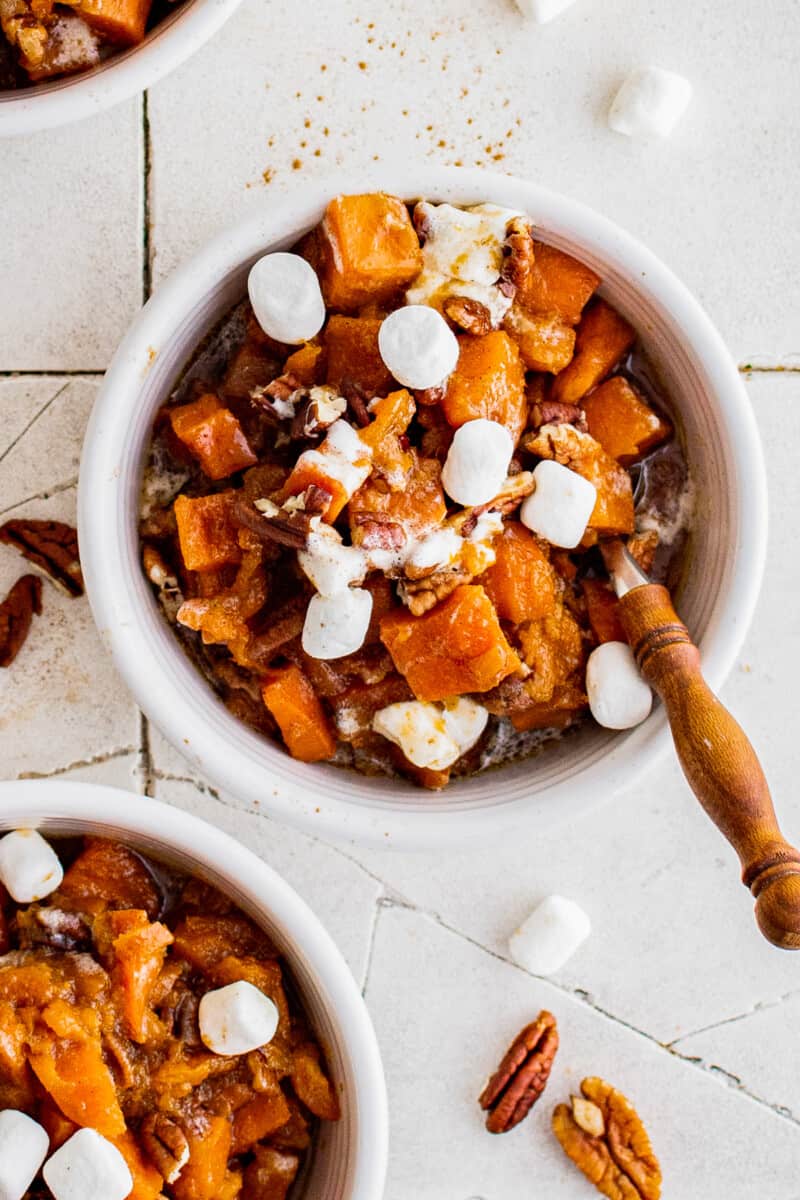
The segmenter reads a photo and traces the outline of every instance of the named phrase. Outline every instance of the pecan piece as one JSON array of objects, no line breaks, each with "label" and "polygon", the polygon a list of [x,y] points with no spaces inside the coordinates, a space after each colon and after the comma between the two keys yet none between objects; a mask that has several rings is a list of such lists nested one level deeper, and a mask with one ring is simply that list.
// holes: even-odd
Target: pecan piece
[{"label": "pecan piece", "polygon": [[431,572],[418,579],[403,578],[398,585],[398,596],[414,616],[420,616],[427,612],[449,596],[459,586],[472,578],[472,572],[458,564]]},{"label": "pecan piece", "polygon": [[168,1184],[174,1183],[190,1158],[190,1147],[185,1134],[176,1121],[162,1113],[155,1112],[148,1115],[144,1120],[140,1128],[140,1141],[147,1155]]},{"label": "pecan piece", "polygon": [[279,508],[274,515],[264,515],[247,501],[237,501],[234,506],[234,518],[238,524],[249,530],[262,540],[268,540],[293,549],[303,549],[306,545],[310,525],[311,515],[299,509],[287,514]]},{"label": "pecan piece", "polygon": [[340,417],[344,415],[349,402],[333,388],[328,386],[318,386],[310,389],[305,399],[298,406],[292,423],[290,435],[293,440],[302,440],[319,437]]},{"label": "pecan piece", "polygon": [[26,519],[13,519],[0,526],[0,541],[15,547],[30,561],[44,571],[73,597],[82,595],[84,590],[78,550],[77,531],[70,526],[57,521]]},{"label": "pecan piece", "polygon": [[578,405],[549,400],[544,400],[533,405],[531,411],[531,423],[533,427],[539,429],[542,425],[555,424],[569,424],[574,426],[582,432],[589,432],[584,412]]},{"label": "pecan piece", "polygon": [[597,1076],[583,1079],[581,1086],[582,1097],[572,1097],[571,1105],[559,1104],[554,1111],[552,1121],[553,1131],[566,1154],[608,1200],[659,1200],[661,1192],[661,1169],[641,1120],[629,1099]]},{"label": "pecan piece", "polygon": [[41,599],[41,581],[38,577],[28,574],[17,580],[0,606],[0,668],[9,667],[17,656],[27,637],[34,615],[40,615],[42,610]]},{"label": "pecan piece", "polygon": [[446,316],[463,330],[473,335],[483,335],[489,333],[492,328],[492,319],[490,311],[483,303],[467,297],[455,295],[447,298],[443,304],[443,309]]},{"label": "pecan piece", "polygon": [[524,1028],[513,1042],[479,1099],[480,1107],[487,1111],[486,1128],[492,1133],[505,1133],[523,1120],[544,1091],[559,1043],[555,1016],[543,1010],[534,1022]]},{"label": "pecan piece", "polygon": [[517,291],[525,285],[532,269],[535,257],[535,251],[531,227],[524,217],[515,217],[509,223],[503,250],[504,258],[499,285],[501,292],[512,300]]},{"label": "pecan piece", "polygon": [[630,555],[634,558],[645,573],[649,575],[652,569],[656,551],[659,545],[659,533],[655,530],[647,530],[633,533],[627,541],[627,549]]}]

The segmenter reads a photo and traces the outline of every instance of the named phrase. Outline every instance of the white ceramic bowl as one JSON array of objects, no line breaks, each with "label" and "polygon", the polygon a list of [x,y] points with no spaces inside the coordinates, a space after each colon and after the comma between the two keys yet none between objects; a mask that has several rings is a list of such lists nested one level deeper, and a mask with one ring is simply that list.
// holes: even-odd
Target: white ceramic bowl
[{"label": "white ceramic bowl", "polygon": [[289,964],[311,1022],[326,1051],[330,1068],[341,1098],[342,1119],[322,1124],[296,1200],[380,1200],[385,1180],[388,1139],[388,1112],[384,1079],[377,1042],[363,999],[341,954],[313,912],[281,877],[237,841],[197,818],[162,803],[108,787],[44,780],[0,783],[0,833],[19,828],[36,828],[44,835],[96,835],[117,839],[176,868],[201,876],[229,896],[264,929]]},{"label": "white ceramic bowl", "polygon": [[187,59],[215,34],[240,4],[242,0],[187,0],[151,30],[142,43],[113,55],[92,70],[17,90],[0,91],[0,137],[28,134],[74,122],[98,113],[148,88]]},{"label": "white ceramic bowl", "polygon": [[218,785],[281,819],[314,832],[383,845],[443,847],[500,836],[526,821],[534,829],[576,812],[632,780],[668,742],[668,728],[660,706],[639,728],[618,735],[592,727],[549,747],[540,757],[453,783],[441,794],[426,793],[406,783],[357,776],[330,766],[302,765],[233,718],[188,661],[161,615],[140,569],[136,522],[139,480],[153,417],[202,338],[244,293],[248,268],[265,250],[285,247],[318,221],[331,194],[383,189],[410,199],[421,196],[458,203],[489,201],[528,212],[542,237],[586,262],[603,277],[602,293],[632,322],[681,415],[690,465],[699,494],[698,523],[679,609],[701,647],[708,682],[717,689],[731,667],[751,618],[762,576],[766,536],[765,474],[758,432],[743,385],[726,348],[704,311],[670,271],[644,247],[603,217],[572,200],[523,181],[474,170],[410,167],[378,170],[310,183],[279,202],[266,202],[252,217],[225,231],[173,275],[142,311],[116,354],[98,398],[86,438],[80,481],[80,544],[89,595],[98,626],[139,703],[175,746]]}]

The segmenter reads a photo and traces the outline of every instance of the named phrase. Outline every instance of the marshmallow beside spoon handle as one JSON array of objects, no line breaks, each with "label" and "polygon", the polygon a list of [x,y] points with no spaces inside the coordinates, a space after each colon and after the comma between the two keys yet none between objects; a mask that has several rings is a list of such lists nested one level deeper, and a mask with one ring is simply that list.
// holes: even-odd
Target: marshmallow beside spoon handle
[{"label": "marshmallow beside spoon handle", "polygon": [[641,672],[664,703],[678,756],[689,784],[709,816],[740,856],[743,881],[756,899],[755,912],[760,930],[769,941],[783,949],[800,949],[800,852],[785,841],[778,824],[766,779],[754,749],[739,725],[710,689],[702,676],[699,652],[673,607],[668,590],[660,585],[646,583],[626,592],[620,599],[620,618]]}]

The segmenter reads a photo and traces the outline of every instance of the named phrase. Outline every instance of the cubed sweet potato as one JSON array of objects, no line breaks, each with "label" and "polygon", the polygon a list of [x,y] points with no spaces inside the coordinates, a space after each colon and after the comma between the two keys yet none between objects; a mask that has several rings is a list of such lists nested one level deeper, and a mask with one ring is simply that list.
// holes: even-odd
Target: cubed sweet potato
[{"label": "cubed sweet potato", "polygon": [[243,916],[219,914],[212,915],[192,914],[185,917],[174,930],[174,954],[201,971],[210,971],[230,955],[261,957],[274,957],[275,951],[265,933]]},{"label": "cubed sweet potato", "polygon": [[409,283],[421,269],[422,255],[418,238],[405,205],[395,197],[379,193],[361,195],[339,195],[328,204],[319,233],[320,280],[327,307],[350,312],[368,304],[386,301]]},{"label": "cubed sweet potato", "polygon": [[126,1128],[113,1078],[103,1056],[97,1017],[94,1010],[82,1010],[64,1000],[56,1000],[45,1009],[29,1044],[28,1061],[39,1082],[65,1116],[80,1126],[87,1126],[112,1139],[122,1134]]},{"label": "cubed sweet potato", "polygon": [[445,518],[447,511],[441,481],[441,465],[437,460],[428,458],[419,459],[412,451],[412,465],[403,491],[390,491],[384,482],[373,477],[367,480],[351,499],[348,510],[352,542],[356,545],[371,548],[398,549],[412,539],[421,537],[437,528]]},{"label": "cubed sweet potato", "polygon": [[152,0],[80,0],[75,9],[91,28],[108,40],[121,45],[135,45],[142,41],[145,34],[147,21],[152,5]]},{"label": "cubed sweet potato", "polygon": [[517,304],[532,314],[555,314],[570,326],[579,323],[583,309],[601,280],[588,266],[558,249],[545,243],[534,241],[535,259],[531,270],[515,297]]},{"label": "cubed sweet potato", "polygon": [[[164,924],[149,921],[145,912],[138,910],[125,910],[110,914],[111,925],[120,929],[113,941],[113,954],[112,981],[120,996],[120,1005],[127,1035],[134,1041],[143,1043],[147,1036],[148,1003],[163,964],[167,947],[173,942],[173,936]],[[138,918],[135,923],[121,921],[132,911]]]},{"label": "cubed sweet potato", "polygon": [[546,702],[535,703],[522,711],[512,714],[511,719],[513,725],[519,732],[541,729],[562,729],[574,722],[587,706],[586,696],[576,679],[572,679],[556,688],[550,700]]},{"label": "cubed sweet potato", "polygon": [[186,569],[194,571],[214,570],[229,564],[237,564],[241,559],[242,553],[238,538],[238,528],[233,519],[233,508],[234,492],[228,491],[191,498],[180,494],[174,502],[174,511],[177,525],[179,545]]},{"label": "cubed sweet potato", "polygon": [[285,1200],[299,1169],[300,1161],[298,1155],[267,1146],[256,1146],[254,1149],[255,1159],[245,1168],[242,1200]]},{"label": "cubed sweet potato", "polygon": [[322,1065],[320,1051],[316,1044],[307,1042],[295,1048],[292,1057],[291,1079],[294,1090],[300,1100],[313,1114],[321,1119],[334,1121],[340,1118],[340,1107],[337,1095]]},{"label": "cubed sweet potato", "polygon": [[337,421],[318,448],[305,451],[301,454],[279,494],[281,500],[300,494],[313,485],[328,493],[330,498],[322,514],[323,520],[333,523],[342,511],[353,493],[369,475],[371,469],[370,452],[367,444],[351,431],[350,438],[342,451],[341,439],[334,439],[334,432],[347,434],[349,425]]},{"label": "cubed sweet potato", "polygon": [[16,1004],[5,1000],[0,1000],[0,1104],[4,1108],[17,1108],[26,1109],[34,1102],[33,1079],[27,1064],[27,1054],[28,1028],[19,1017]]},{"label": "cubed sweet potato", "polygon": [[524,439],[524,449],[540,457],[557,461],[590,481],[597,490],[597,499],[588,524],[588,534],[631,534],[634,528],[634,509],[631,480],[628,472],[613,459],[591,435],[581,432],[571,425],[543,425],[537,433]]},{"label": "cubed sweet potato", "polygon": [[465,335],[459,338],[459,356],[456,368],[450,378],[441,407],[450,425],[458,427],[467,422],[479,418],[486,418],[505,425],[516,443],[526,425],[527,411],[524,368],[516,344],[506,332],[499,330],[480,336]]},{"label": "cubed sweet potato", "polygon": [[125,1159],[133,1180],[133,1187],[125,1200],[158,1200],[162,1195],[164,1181],[161,1175],[146,1157],[133,1134],[127,1129],[122,1135],[114,1139],[113,1143]]},{"label": "cubed sweet potato", "polygon": [[286,360],[284,366],[284,372],[296,378],[302,386],[309,387],[321,382],[320,370],[324,356],[323,346],[313,343],[306,343],[291,354]]},{"label": "cubed sweet potato", "polygon": [[560,317],[552,314],[531,314],[515,303],[505,317],[504,327],[517,344],[524,365],[528,370],[544,371],[556,374],[564,369],[572,359],[576,340],[575,330]]},{"label": "cubed sweet potato", "polygon": [[184,1124],[184,1132],[189,1145],[190,1157],[172,1188],[176,1200],[216,1200],[224,1184],[232,1139],[231,1123],[227,1117],[207,1115],[203,1120]]},{"label": "cubed sweet potato", "polygon": [[400,440],[406,432],[416,410],[415,400],[407,390],[401,389],[376,400],[371,410],[373,419],[369,425],[358,431],[361,441],[371,450],[373,470],[379,474],[393,490],[404,490],[414,463],[413,454],[404,448]]},{"label": "cubed sweet potato", "polygon": [[577,329],[575,354],[571,362],[554,380],[551,395],[551,399],[564,403],[579,403],[586,394],[610,373],[634,343],[637,333],[613,308],[600,298],[588,305]]},{"label": "cubed sweet potato", "polygon": [[158,916],[161,906],[161,897],[156,883],[147,867],[135,852],[120,843],[105,839],[89,840],[82,853],[75,859],[66,872],[59,891],[63,895],[68,897],[84,911],[98,913],[108,908],[144,910],[150,920]]},{"label": "cubed sweet potato", "polygon": [[584,649],[581,631],[575,619],[563,603],[558,603],[551,613],[540,619],[527,622],[519,628],[519,638],[522,648],[522,655],[531,672],[524,682],[524,688],[532,703],[545,703],[550,702],[557,688],[565,683],[583,667]]},{"label": "cubed sweet potato", "polygon": [[393,377],[383,361],[378,348],[378,334],[383,320],[379,318],[332,315],[326,326],[324,336],[327,355],[327,383],[338,389],[347,384],[354,385],[368,398],[387,395],[393,386]]},{"label": "cubed sweet potato", "polygon": [[609,583],[603,580],[594,578],[585,578],[580,582],[585,599],[588,621],[599,643],[611,641],[627,641],[619,614],[619,602]]},{"label": "cubed sweet potato", "polygon": [[251,449],[236,416],[214,395],[210,393],[189,404],[167,410],[173,431],[199,463],[204,473],[212,480],[220,480],[255,464],[258,458]]},{"label": "cubed sweet potato", "polygon": [[258,1142],[286,1124],[290,1116],[290,1110],[282,1091],[274,1094],[259,1094],[235,1112],[233,1120],[233,1131],[231,1151],[235,1155],[248,1151]]},{"label": "cubed sweet potato", "polygon": [[672,427],[652,409],[626,379],[617,375],[597,387],[582,401],[589,432],[603,447],[605,451],[623,465],[634,463],[670,436]]},{"label": "cubed sweet potato", "polygon": [[466,693],[487,691],[520,667],[519,659],[502,632],[495,609],[483,588],[476,585],[461,585],[441,603],[420,617],[415,617],[403,609],[389,613],[381,620],[381,638],[387,647],[398,670],[406,679],[419,700],[434,701]]},{"label": "cubed sweet potato", "polygon": [[262,696],[265,704],[275,719],[291,755],[303,762],[314,762],[330,759],[336,751],[336,741],[322,706],[312,686],[301,670],[294,664],[268,671],[262,682]]},{"label": "cubed sweet potato", "polygon": [[494,540],[495,562],[479,580],[493,604],[500,618],[518,624],[525,621],[546,616],[555,607],[555,574],[545,553],[532,533],[518,521],[510,521],[505,524],[502,536]]}]

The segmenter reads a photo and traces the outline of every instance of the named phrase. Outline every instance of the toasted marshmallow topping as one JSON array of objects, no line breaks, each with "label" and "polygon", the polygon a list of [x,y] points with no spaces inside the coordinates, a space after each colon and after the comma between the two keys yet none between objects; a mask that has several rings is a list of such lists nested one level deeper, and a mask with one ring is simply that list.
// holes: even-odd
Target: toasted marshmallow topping
[{"label": "toasted marshmallow topping", "polygon": [[369,590],[358,588],[348,588],[342,592],[329,597],[318,594],[312,597],[307,610],[302,635],[302,645],[305,652],[315,659],[326,660],[336,659],[355,652],[364,642],[372,614],[373,598]]},{"label": "toasted marshmallow topping", "polygon": [[91,1128],[82,1128],[68,1139],[44,1165],[43,1173],[45,1182],[56,1200],[125,1200],[134,1186],[131,1173],[120,1151],[108,1140]]},{"label": "toasted marshmallow topping", "polygon": [[23,1112],[9,1109],[0,1112],[0,1200],[22,1200],[49,1151],[49,1136],[43,1127]]},{"label": "toasted marshmallow topping", "polygon": [[59,887],[63,878],[63,870],[57,856],[51,847],[37,832],[30,830],[20,830],[8,834],[0,840],[0,880],[14,900],[19,903],[31,903],[46,897]]},{"label": "toasted marshmallow topping", "polygon": [[267,254],[254,264],[248,278],[248,293],[257,321],[267,335],[284,344],[298,344],[313,338],[323,326],[326,312],[318,277],[308,262],[298,255],[284,252]]},{"label": "toasted marshmallow topping", "polygon": [[201,998],[198,1011],[198,1019],[201,1038],[205,1046],[213,1053],[224,1056],[235,1056],[248,1053],[270,1042],[278,1029],[279,1013],[274,1002],[258,988],[246,981],[238,981],[206,993]]},{"label": "toasted marshmallow topping", "polygon": [[513,452],[513,441],[507,429],[499,423],[483,418],[467,422],[456,430],[442,472],[442,484],[448,495],[458,503],[472,506],[486,503],[496,496],[506,479],[509,465]]},{"label": "toasted marshmallow topping", "polygon": [[416,766],[443,771],[475,744],[482,734],[488,719],[488,710],[468,699],[460,697],[442,705],[418,701],[409,701],[392,704],[378,711],[373,718],[372,729],[399,746],[408,760]]},{"label": "toasted marshmallow topping", "polygon": [[520,520],[529,529],[556,546],[570,549],[577,546],[584,534],[596,502],[597,492],[593,484],[568,468],[551,460],[542,460],[533,471],[535,490],[523,502],[520,511]]},{"label": "toasted marshmallow topping", "polygon": [[592,715],[599,724],[607,728],[619,730],[634,727],[646,719],[652,709],[652,691],[640,674],[630,647],[625,642],[606,642],[595,648],[588,657],[586,672],[586,686]]},{"label": "toasted marshmallow topping", "polygon": [[458,359],[459,349],[456,337],[440,313],[426,305],[409,305],[391,312],[381,323],[378,340],[380,354],[386,366],[396,380],[404,386],[414,389],[428,389],[442,384],[454,370]]},{"label": "toasted marshmallow topping", "polygon": [[303,571],[320,594],[327,597],[332,597],[348,589],[352,584],[363,582],[368,568],[368,559],[364,551],[356,547],[344,545],[338,532],[329,525],[321,525],[309,534],[306,549],[298,551],[298,560]]}]

